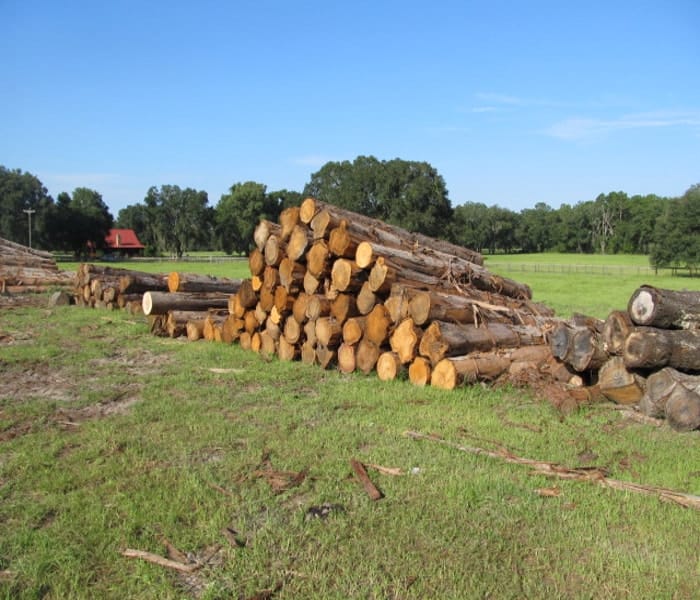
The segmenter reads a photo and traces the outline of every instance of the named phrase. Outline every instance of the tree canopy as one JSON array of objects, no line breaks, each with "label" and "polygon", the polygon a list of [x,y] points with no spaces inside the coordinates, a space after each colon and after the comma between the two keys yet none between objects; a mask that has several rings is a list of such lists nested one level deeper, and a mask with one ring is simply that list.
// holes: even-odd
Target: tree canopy
[{"label": "tree canopy", "polygon": [[[32,229],[32,245],[39,246],[45,246],[45,218],[48,210],[53,204],[53,200],[46,189],[37,177],[27,172],[23,172],[19,169],[12,170],[0,165],[0,236],[25,245],[29,245],[29,222],[31,217]],[[25,210],[34,211],[28,215]]]}]

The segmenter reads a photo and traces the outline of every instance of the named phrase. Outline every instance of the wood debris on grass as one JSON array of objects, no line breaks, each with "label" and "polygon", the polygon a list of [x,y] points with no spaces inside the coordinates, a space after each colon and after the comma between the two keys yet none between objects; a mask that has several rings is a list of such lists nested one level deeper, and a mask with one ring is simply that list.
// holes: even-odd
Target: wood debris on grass
[{"label": "wood debris on grass", "polygon": [[359,461],[355,459],[351,459],[350,464],[357,478],[362,485],[371,500],[376,501],[382,499],[384,496],[383,492],[372,482],[367,473],[365,466]]},{"label": "wood debris on grass", "polygon": [[427,434],[414,431],[407,431],[403,434],[412,439],[436,442],[466,453],[485,456],[501,460],[510,463],[528,466],[532,469],[532,473],[562,479],[593,482],[604,487],[620,490],[655,496],[662,500],[700,511],[700,496],[690,494],[655,486],[632,483],[610,478],[604,468],[596,467],[585,467],[571,468],[554,463],[517,456],[503,448],[497,451],[488,450],[482,448],[466,446],[446,440],[433,434]]}]

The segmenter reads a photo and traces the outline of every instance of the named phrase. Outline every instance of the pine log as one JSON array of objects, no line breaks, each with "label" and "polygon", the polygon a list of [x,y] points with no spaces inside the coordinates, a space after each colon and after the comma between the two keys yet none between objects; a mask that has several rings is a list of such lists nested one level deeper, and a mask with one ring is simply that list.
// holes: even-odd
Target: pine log
[{"label": "pine log", "polygon": [[603,341],[605,350],[610,354],[615,355],[621,355],[623,351],[625,339],[634,328],[632,321],[627,311],[612,311],[605,321],[603,328]]},{"label": "pine log", "polygon": [[[290,343],[285,335],[278,340],[278,356],[281,361],[293,361],[299,358],[301,351],[300,346],[294,343]],[[288,321],[293,321],[293,319],[288,319]]]},{"label": "pine log", "polygon": [[359,317],[352,317],[343,323],[342,330],[342,338],[344,344],[353,346],[359,342],[363,335],[366,327],[366,317],[361,316]]},{"label": "pine log", "polygon": [[377,304],[366,317],[365,324],[365,331],[364,338],[380,347],[389,337],[391,322],[386,308],[381,304]]},{"label": "pine log", "polygon": [[387,351],[382,353],[381,353],[377,361],[376,368],[378,378],[383,381],[388,381],[393,380],[400,376],[405,369],[404,363],[401,360],[396,352]]},{"label": "pine log", "polygon": [[291,261],[300,261],[313,241],[310,231],[305,227],[297,224],[292,231],[287,244],[286,252]]},{"label": "pine log", "polygon": [[357,293],[356,304],[357,308],[360,314],[365,315],[369,314],[379,300],[378,296],[370,289],[369,282],[365,281],[363,284],[358,294]]},{"label": "pine log", "polygon": [[305,223],[311,223],[313,217],[323,210],[327,211],[334,220],[337,226],[343,219],[347,224],[348,229],[359,241],[368,240],[380,242],[390,247],[413,249],[425,246],[432,250],[443,254],[455,256],[478,265],[483,265],[483,257],[475,251],[440,240],[434,239],[419,233],[410,232],[397,226],[390,225],[381,221],[319,201],[313,198],[306,198],[300,206],[300,220]]},{"label": "pine log", "polygon": [[265,259],[262,251],[257,248],[253,248],[250,252],[248,256],[248,260],[249,270],[252,276],[260,275],[263,273],[265,266]]},{"label": "pine log", "polygon": [[287,318],[284,323],[284,337],[287,343],[291,345],[297,344],[301,339],[303,330],[301,324],[294,318]]},{"label": "pine log", "polygon": [[168,291],[167,275],[161,274],[142,273],[134,271],[120,277],[119,286],[120,293],[144,293],[149,291],[166,292]]},{"label": "pine log", "polygon": [[601,393],[608,399],[619,404],[635,404],[640,401],[644,393],[644,382],[643,378],[627,370],[624,364],[622,357],[614,356],[607,361],[600,369],[598,373],[598,383]]},{"label": "pine log", "polygon": [[329,259],[330,255],[327,244],[323,240],[319,240],[313,243],[306,255],[307,272],[314,277],[320,278],[329,271]]},{"label": "pine log", "polygon": [[330,231],[328,242],[329,249],[332,255],[354,260],[358,244],[357,239],[352,237],[348,231],[347,226],[347,221],[343,219],[338,226]]},{"label": "pine log", "polygon": [[639,325],[668,329],[672,328],[693,329],[700,329],[700,291],[678,291],[662,289],[646,285],[637,289],[633,294],[628,304],[628,311],[633,322]]},{"label": "pine log", "polygon": [[342,258],[334,260],[331,272],[331,278],[332,286],[340,292],[358,292],[366,279],[367,273],[358,267],[353,261]]},{"label": "pine log", "polygon": [[182,336],[186,334],[186,325],[188,321],[204,320],[208,316],[208,311],[188,311],[172,310],[167,313],[166,328],[169,337],[173,338]]},{"label": "pine log", "polygon": [[296,297],[292,309],[292,315],[293,319],[297,321],[302,326],[307,320],[307,313],[306,311],[309,300],[311,297],[305,292],[300,292]]},{"label": "pine log", "polygon": [[341,293],[332,301],[330,311],[331,316],[335,317],[340,323],[344,323],[347,319],[358,316],[360,314],[357,306],[357,302],[354,295]]},{"label": "pine log", "polygon": [[321,344],[316,345],[316,362],[324,369],[328,369],[336,363],[337,355],[337,351],[334,349]]},{"label": "pine log", "polygon": [[431,379],[431,385],[440,389],[451,390],[464,383],[472,383],[478,381],[492,381],[507,371],[511,363],[509,357],[494,353],[476,354],[458,357],[451,357],[440,360],[433,369]]},{"label": "pine log", "polygon": [[393,331],[390,337],[390,345],[392,350],[399,358],[401,364],[406,364],[412,362],[418,353],[418,348],[423,332],[420,328],[416,326],[412,318],[408,317],[402,321]]},{"label": "pine log", "polygon": [[280,284],[286,288],[291,293],[297,294],[303,287],[304,276],[306,269],[304,265],[296,262],[289,257],[285,257],[280,264],[279,269],[279,278]]},{"label": "pine log", "polygon": [[143,305],[143,311],[146,316],[158,314],[165,315],[171,310],[206,310],[210,308],[228,308],[228,295],[183,293],[174,293],[151,291],[147,291],[143,296],[142,307]]},{"label": "pine log", "polygon": [[380,350],[379,345],[371,341],[365,337],[358,343],[356,350],[356,362],[357,368],[365,374],[369,374],[375,367],[380,354]]},{"label": "pine log", "polygon": [[301,346],[301,360],[303,363],[311,365],[316,364],[317,361],[316,356],[316,345],[307,339]]},{"label": "pine log", "polygon": [[409,381],[413,384],[419,386],[424,386],[431,383],[432,367],[430,361],[424,357],[418,356],[412,361],[409,367],[408,372]]},{"label": "pine log", "polygon": [[639,403],[639,408],[645,415],[655,418],[665,418],[665,408],[668,400],[675,387],[682,386],[695,393],[700,393],[700,375],[690,375],[679,371],[670,367],[666,367],[653,373],[647,378],[645,391]]},{"label": "pine log", "polygon": [[466,324],[456,324],[440,321],[433,321],[425,331],[420,341],[419,350],[420,355],[430,359],[434,366],[445,357],[463,355],[477,351],[488,351],[500,348],[512,348],[527,345],[536,345],[544,343],[544,334],[541,329],[533,326],[522,326],[499,323],[494,323],[477,327]]},{"label": "pine log", "polygon": [[637,327],[626,339],[624,349],[624,357],[625,365],[629,368],[648,368],[657,369],[666,366],[670,366],[682,371],[695,372],[700,371],[700,330],[668,330],[645,327]]},{"label": "pine log", "polygon": [[334,317],[321,317],[315,321],[316,338],[319,345],[330,348],[337,348],[340,344],[342,340],[342,326]]},{"label": "pine log", "polygon": [[261,219],[254,231],[253,237],[255,245],[260,252],[263,252],[268,239],[272,235],[279,236],[281,232],[281,226],[268,220]]},{"label": "pine log", "polygon": [[338,370],[347,374],[354,372],[356,368],[356,349],[355,345],[344,342],[340,344],[337,352]]},{"label": "pine log", "polygon": [[281,228],[279,236],[282,241],[287,241],[293,230],[299,223],[299,214],[300,210],[298,206],[294,206],[283,209],[281,212],[278,219]]},{"label": "pine log", "polygon": [[241,284],[241,279],[216,278],[212,276],[189,273],[172,272],[168,274],[167,283],[168,291],[173,292],[209,292],[235,294],[238,290]]}]

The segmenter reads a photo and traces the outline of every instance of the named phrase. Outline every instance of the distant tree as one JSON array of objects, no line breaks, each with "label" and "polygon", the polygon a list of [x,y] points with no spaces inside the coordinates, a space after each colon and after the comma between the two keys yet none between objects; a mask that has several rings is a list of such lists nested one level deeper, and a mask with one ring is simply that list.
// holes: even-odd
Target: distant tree
[{"label": "distant tree", "polygon": [[543,252],[550,249],[554,245],[553,240],[556,229],[556,223],[557,219],[556,212],[550,206],[545,203],[537,203],[533,209],[523,209],[520,213],[520,218],[516,235],[517,241],[521,251],[526,253]]},{"label": "distant tree", "polygon": [[416,231],[436,237],[447,237],[451,234],[450,228],[453,212],[444,180],[429,163],[395,159],[388,161],[381,161],[372,156],[359,156],[352,162],[328,162],[317,172],[313,174],[304,189],[304,196],[313,196],[334,205],[400,226],[411,231]]},{"label": "distant tree", "polygon": [[222,195],[215,208],[215,230],[219,245],[226,253],[240,252],[245,253],[250,249],[253,239],[253,232],[261,218],[275,221],[279,214],[281,207],[280,201],[282,196],[278,194],[269,196],[266,192],[266,185],[249,181],[244,183],[237,183],[231,186],[228,194]]},{"label": "distant tree", "polygon": [[593,249],[591,232],[592,228],[591,221],[592,221],[591,212],[592,202],[582,202],[572,206],[563,203],[556,213],[556,223],[553,235],[551,249],[559,252],[578,253],[592,253]]},{"label": "distant tree", "polygon": [[190,188],[183,189],[175,185],[164,185],[159,188],[153,187],[149,189],[144,200],[146,211],[149,235],[146,239],[154,241],[159,252],[171,252],[179,258],[186,252],[209,242],[213,212],[209,210],[207,193]]},{"label": "distant tree", "polygon": [[267,193],[269,206],[277,206],[276,210],[279,211],[283,210],[287,208],[300,205],[304,197],[300,192],[286,190],[286,189],[275,191]]},{"label": "distant tree", "polygon": [[87,251],[90,244],[96,249],[104,248],[106,237],[113,225],[114,220],[100,193],[89,188],[79,187],[74,190],[71,196],[62,191],[47,218],[47,234],[57,249],[68,250],[72,251],[75,256],[79,256]]},{"label": "distant tree", "polygon": [[650,262],[655,268],[666,267],[677,267],[689,269],[691,275],[697,275],[700,268],[700,184],[696,184],[687,190],[681,198],[672,200],[667,203],[663,215],[658,219],[654,234],[654,242],[651,249]]},{"label": "distant tree", "polygon": [[489,241],[489,233],[483,225],[489,221],[490,208],[482,203],[468,202],[454,207],[454,214],[453,221],[451,225],[451,232],[450,239],[455,243],[470,248],[482,253],[487,246]]},{"label": "distant tree", "polygon": [[19,169],[12,170],[0,165],[0,236],[15,242],[28,245],[29,241],[29,215],[24,210],[34,210],[31,214],[32,232],[32,247],[47,247],[47,241],[45,233],[45,218],[50,208],[53,204],[53,200],[46,189],[37,177],[27,172],[23,172]]}]

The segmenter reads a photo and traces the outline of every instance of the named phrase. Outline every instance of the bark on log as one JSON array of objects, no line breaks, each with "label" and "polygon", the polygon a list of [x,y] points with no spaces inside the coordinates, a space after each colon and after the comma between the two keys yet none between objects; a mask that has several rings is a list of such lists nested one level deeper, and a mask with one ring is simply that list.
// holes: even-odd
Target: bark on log
[{"label": "bark on log", "polygon": [[421,339],[419,347],[419,353],[430,360],[434,366],[443,359],[450,356],[465,355],[471,352],[480,351],[488,351],[500,348],[512,348],[527,345],[536,345],[544,343],[544,334],[540,328],[529,326],[521,326],[498,323],[494,323],[477,327],[472,325],[456,324],[434,320],[425,331]]},{"label": "bark on log", "polygon": [[464,383],[472,383],[478,381],[492,381],[507,371],[511,363],[510,358],[497,354],[479,354],[457,357],[444,358],[435,365],[431,378],[431,385],[440,389],[450,390]]},{"label": "bark on log", "polygon": [[624,349],[624,357],[625,365],[629,368],[646,368],[657,369],[666,366],[670,366],[682,371],[700,371],[700,330],[667,330],[644,327],[639,327],[626,338]]},{"label": "bark on log", "polygon": [[170,310],[207,310],[210,308],[228,308],[228,295],[219,295],[161,292],[149,291],[143,294],[143,311],[146,316],[154,314],[166,315]]},{"label": "bark on log", "polygon": [[168,274],[167,283],[168,291],[173,292],[207,292],[235,294],[241,286],[241,279],[216,278],[212,276],[189,273],[172,272]]},{"label": "bark on log", "polygon": [[167,275],[163,274],[155,274],[147,273],[131,272],[120,277],[119,284],[120,293],[144,293],[149,291],[166,292],[168,291]]},{"label": "bark on log", "polygon": [[598,384],[601,392],[605,397],[614,402],[620,404],[635,404],[640,401],[644,393],[644,380],[639,376],[628,371],[625,366],[622,357],[614,356],[607,361],[600,369],[598,373]]},{"label": "bark on log", "polygon": [[696,393],[681,385],[675,387],[667,401],[665,411],[667,420],[672,429],[681,432],[687,432],[700,428],[700,394]]},{"label": "bark on log", "polygon": [[573,326],[565,322],[559,322],[554,326],[549,335],[552,354],[579,372],[598,369],[609,359],[602,337],[596,328],[584,325]]},{"label": "bark on log", "polygon": [[628,311],[633,322],[639,325],[668,329],[666,328],[700,329],[700,291],[678,291],[663,289],[645,285],[637,289],[633,294],[628,304]]}]

